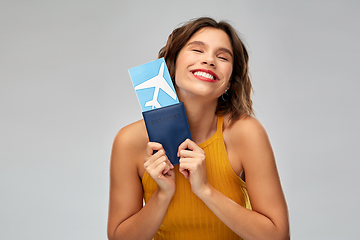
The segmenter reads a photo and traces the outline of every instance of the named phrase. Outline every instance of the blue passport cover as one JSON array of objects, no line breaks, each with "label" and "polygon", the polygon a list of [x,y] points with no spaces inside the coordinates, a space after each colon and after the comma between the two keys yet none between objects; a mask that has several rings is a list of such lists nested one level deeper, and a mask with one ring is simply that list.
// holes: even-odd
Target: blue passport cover
[{"label": "blue passport cover", "polygon": [[157,142],[162,144],[166,154],[168,158],[173,165],[179,164],[179,159],[177,155],[179,145],[187,139],[187,138],[192,139],[183,102],[181,102],[176,104],[148,111],[142,112],[144,119],[150,142]]}]

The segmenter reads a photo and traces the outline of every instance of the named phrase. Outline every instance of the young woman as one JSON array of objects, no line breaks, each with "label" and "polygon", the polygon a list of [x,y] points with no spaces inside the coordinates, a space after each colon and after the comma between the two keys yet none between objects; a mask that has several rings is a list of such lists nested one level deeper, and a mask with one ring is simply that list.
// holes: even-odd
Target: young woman
[{"label": "young woman", "polygon": [[[111,178],[108,229],[109,240],[122,239],[238,239],[289,239],[289,225],[287,207],[278,174],[272,149],[265,130],[253,116],[252,103],[250,96],[252,89],[248,73],[248,55],[245,47],[233,28],[226,22],[217,22],[210,18],[200,18],[191,21],[173,31],[169,37],[166,45],[159,53],[159,57],[165,57],[179,100],[184,102],[193,141],[188,139],[179,146],[178,153],[180,164],[173,167],[160,143],[149,142],[144,122],[140,120],[121,129],[115,138],[112,153],[110,174]],[[143,207],[143,198],[146,203]]]}]

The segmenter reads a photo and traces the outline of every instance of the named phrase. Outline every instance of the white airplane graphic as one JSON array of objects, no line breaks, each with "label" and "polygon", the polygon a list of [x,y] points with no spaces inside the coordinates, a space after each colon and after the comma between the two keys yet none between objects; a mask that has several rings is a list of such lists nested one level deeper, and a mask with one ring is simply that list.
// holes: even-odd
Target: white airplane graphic
[{"label": "white airplane graphic", "polygon": [[159,74],[156,76],[140,84],[135,87],[135,90],[137,90],[155,87],[155,90],[153,95],[153,99],[145,103],[145,107],[150,106],[153,108],[151,109],[157,108],[161,108],[161,106],[157,100],[158,98],[159,90],[160,88],[164,91],[175,100],[177,98],[176,94],[168,84],[163,76],[164,70],[164,62],[163,62],[160,67]]}]

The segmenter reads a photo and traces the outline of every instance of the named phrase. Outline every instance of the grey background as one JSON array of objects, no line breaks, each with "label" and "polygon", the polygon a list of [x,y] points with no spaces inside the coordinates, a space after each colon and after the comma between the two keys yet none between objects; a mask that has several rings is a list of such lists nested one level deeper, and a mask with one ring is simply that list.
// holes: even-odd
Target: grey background
[{"label": "grey background", "polygon": [[254,105],[257,116],[268,131],[276,155],[278,167],[290,212],[292,239],[359,239],[360,232],[359,157],[359,71],[360,5],[358,1],[327,1],[323,0],[283,1],[164,1],[144,1],[74,0],[70,1],[42,0],[23,1],[15,0],[0,0],[0,239],[106,239],[106,229],[108,198],[108,172],[111,147],[114,136],[120,128],[141,118],[141,112],[127,72],[128,68],[156,59],[158,50],[165,44],[167,37],[176,26],[194,17],[209,16],[230,21],[245,39],[250,55],[251,74],[254,87]]}]

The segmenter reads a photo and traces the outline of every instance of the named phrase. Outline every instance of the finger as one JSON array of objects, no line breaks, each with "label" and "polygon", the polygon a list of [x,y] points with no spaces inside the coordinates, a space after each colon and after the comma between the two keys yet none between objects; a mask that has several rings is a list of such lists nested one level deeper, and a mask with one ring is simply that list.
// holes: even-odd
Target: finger
[{"label": "finger", "polygon": [[[161,172],[164,176],[166,174],[171,175],[170,170],[172,170],[174,167],[169,160],[165,154],[153,162],[152,166],[149,169],[149,171],[151,171],[150,169],[159,169],[159,165],[161,168]],[[160,170],[154,170],[158,172]]]},{"label": "finger", "polygon": [[162,149],[163,149],[163,147],[160,143],[154,142],[149,142],[147,146],[147,156],[150,156],[154,154],[154,151],[158,151]]},{"label": "finger", "polygon": [[188,147],[190,143],[191,142],[192,142],[190,139],[186,139],[185,141],[180,144],[178,148],[178,152],[182,150],[189,149],[189,147]]},{"label": "finger", "polygon": [[164,149],[161,149],[159,150],[151,156],[151,158],[157,159],[163,156],[167,157],[166,156],[166,154]]},{"label": "finger", "polygon": [[197,164],[192,160],[194,159],[188,158],[183,158],[185,159],[180,159],[179,170],[187,179],[189,177],[191,172],[194,172],[194,170],[198,164]]},{"label": "finger", "polygon": [[189,177],[189,173],[188,169],[183,168],[179,168],[179,172],[182,174],[183,174],[184,177],[187,178]]},{"label": "finger", "polygon": [[179,153],[179,157],[182,158],[201,158],[205,155],[201,152],[197,152],[189,150],[180,150]]},{"label": "finger", "polygon": [[170,167],[167,163],[166,161],[161,161],[163,162],[158,162],[160,163],[156,165],[154,169],[154,173],[155,172],[159,174],[164,175],[170,172]]},{"label": "finger", "polygon": [[166,167],[163,171],[163,173],[162,171],[163,175],[167,174],[171,176],[171,174],[170,169],[171,171],[174,167],[168,159],[167,157],[166,158],[167,160],[165,161],[166,165]]},{"label": "finger", "polygon": [[179,170],[183,170],[184,169],[188,170],[189,174],[196,172],[202,169],[206,169],[204,164],[206,164],[201,161],[201,159],[193,158],[183,158],[179,161],[180,163]]},{"label": "finger", "polygon": [[149,160],[148,168],[151,169],[155,169],[160,165],[164,163],[166,164],[164,165],[169,165],[166,163],[167,157],[166,159],[166,155],[162,155],[164,156],[161,156],[158,158],[150,162]]},{"label": "finger", "polygon": [[196,143],[189,139],[186,139],[183,143],[182,142],[178,148],[178,157],[180,156],[179,152],[182,150],[189,150],[199,152],[203,152],[203,151]]},{"label": "finger", "polygon": [[168,174],[167,175],[171,176],[172,174],[171,173],[171,169],[168,165],[163,171],[162,174],[164,175]]},{"label": "finger", "polygon": [[171,175],[171,170],[175,168],[174,167],[172,163],[167,159],[167,163],[169,167],[166,171],[163,171],[164,176],[166,174],[168,174],[170,177]]},{"label": "finger", "polygon": [[162,148],[158,149],[160,150],[156,150],[156,152],[146,156],[145,159],[145,161],[152,159],[156,159],[162,156],[166,155],[165,150]]},{"label": "finger", "polygon": [[[160,162],[165,161],[166,161],[166,156],[163,150],[159,150],[156,154],[152,155],[149,157],[145,157],[144,162],[144,168],[147,169],[154,169]],[[158,161],[157,163],[155,162]]]},{"label": "finger", "polygon": [[193,162],[192,159],[180,159],[179,170],[181,170],[186,169],[190,171],[193,170],[194,166],[195,168],[196,163]]},{"label": "finger", "polygon": [[174,167],[170,160],[168,158],[166,154],[165,154],[167,161],[167,163],[170,167],[170,169],[173,169]]},{"label": "finger", "polygon": [[168,158],[167,161],[171,169],[175,168],[174,167],[170,160]]},{"label": "finger", "polygon": [[162,149],[160,150],[153,155],[147,156],[144,158],[144,167],[147,168],[152,165],[153,165],[155,161],[162,157],[166,157],[165,151]]}]

